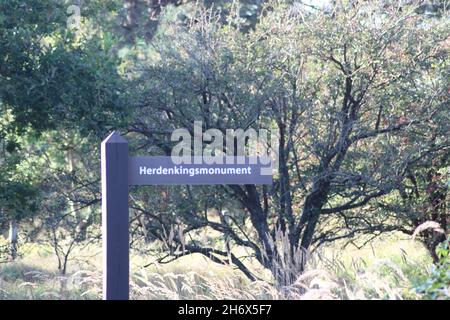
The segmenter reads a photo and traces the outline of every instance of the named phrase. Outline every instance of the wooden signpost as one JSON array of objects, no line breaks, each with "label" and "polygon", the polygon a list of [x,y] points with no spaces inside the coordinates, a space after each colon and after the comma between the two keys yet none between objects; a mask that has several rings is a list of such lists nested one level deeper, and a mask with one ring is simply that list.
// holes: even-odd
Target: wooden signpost
[{"label": "wooden signpost", "polygon": [[272,176],[262,174],[263,163],[268,163],[267,158],[258,162],[258,158],[244,157],[225,157],[221,163],[202,162],[193,158],[191,163],[175,163],[171,157],[128,157],[128,142],[117,133],[113,132],[101,144],[102,211],[103,257],[103,300],[129,300],[129,205],[128,201],[129,185],[154,185],[187,184],[213,185],[222,184],[272,184]]}]

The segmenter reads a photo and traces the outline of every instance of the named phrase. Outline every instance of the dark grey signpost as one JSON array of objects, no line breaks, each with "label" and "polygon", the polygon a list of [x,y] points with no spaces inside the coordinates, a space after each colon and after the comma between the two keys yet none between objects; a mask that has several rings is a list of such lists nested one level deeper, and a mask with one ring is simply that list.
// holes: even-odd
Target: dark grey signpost
[{"label": "dark grey signpost", "polygon": [[[101,144],[102,210],[103,258],[103,300],[129,300],[129,205],[128,201],[129,185],[201,184],[205,185],[220,184],[272,184],[272,175],[261,174],[263,166],[257,158],[243,157],[239,159],[224,158],[223,163],[201,163],[192,158],[192,163],[174,163],[172,158],[164,156],[148,157],[128,157],[128,142],[117,133],[113,131]],[[264,163],[269,163],[266,158]]]}]

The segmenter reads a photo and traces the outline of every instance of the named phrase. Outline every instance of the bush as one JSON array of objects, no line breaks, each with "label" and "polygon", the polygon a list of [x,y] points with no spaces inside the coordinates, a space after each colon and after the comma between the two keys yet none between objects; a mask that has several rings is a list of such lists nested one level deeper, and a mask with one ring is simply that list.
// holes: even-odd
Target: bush
[{"label": "bush", "polygon": [[437,300],[450,300],[450,248],[449,250],[450,236],[448,239],[439,245],[436,251],[439,258],[439,263],[433,267],[429,277],[423,283],[416,287],[416,290],[421,294],[423,294],[423,299]]}]

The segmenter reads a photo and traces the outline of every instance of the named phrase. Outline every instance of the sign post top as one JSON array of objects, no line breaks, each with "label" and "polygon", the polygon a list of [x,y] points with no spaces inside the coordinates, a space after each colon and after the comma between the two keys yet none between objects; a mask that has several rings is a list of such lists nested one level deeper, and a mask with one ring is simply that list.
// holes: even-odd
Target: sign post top
[{"label": "sign post top", "polygon": [[110,144],[123,143],[128,144],[127,140],[120,135],[117,131],[113,131],[107,138],[103,140],[102,144]]}]

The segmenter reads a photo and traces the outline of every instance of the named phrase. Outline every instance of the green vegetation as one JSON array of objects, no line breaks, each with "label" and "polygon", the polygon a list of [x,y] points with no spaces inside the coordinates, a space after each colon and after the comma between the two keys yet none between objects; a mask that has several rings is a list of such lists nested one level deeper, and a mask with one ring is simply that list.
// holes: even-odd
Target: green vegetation
[{"label": "green vegetation", "polygon": [[[292,285],[281,292],[272,284],[269,272],[266,279],[255,282],[251,282],[230,266],[220,266],[211,262],[199,255],[186,256],[169,265],[153,265],[143,269],[143,264],[146,259],[135,252],[132,257],[132,290],[131,294],[133,299],[322,299],[412,299],[432,297],[416,291],[415,287],[433,274],[432,263],[425,250],[419,243],[395,235],[375,241],[365,250],[352,249],[341,252],[338,245],[326,249],[314,256],[309,264],[306,272]],[[21,249],[26,252],[22,261],[1,265],[1,294],[3,299],[101,299],[101,274],[98,270],[101,264],[100,249],[94,246],[85,251],[83,261],[71,263],[68,275],[62,276],[58,271],[50,248],[27,245]]]}]

